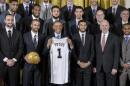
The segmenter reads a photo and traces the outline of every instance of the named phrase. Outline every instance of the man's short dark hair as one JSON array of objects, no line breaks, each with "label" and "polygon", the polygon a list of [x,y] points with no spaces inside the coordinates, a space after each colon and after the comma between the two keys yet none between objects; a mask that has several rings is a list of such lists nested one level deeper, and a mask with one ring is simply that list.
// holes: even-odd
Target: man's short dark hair
[{"label": "man's short dark hair", "polygon": [[52,12],[54,8],[56,8],[60,10],[60,7],[56,5],[55,5],[53,6],[52,6],[51,10]]},{"label": "man's short dark hair", "polygon": [[34,4],[32,8],[33,9],[36,7],[42,8],[41,7],[39,4]]},{"label": "man's short dark hair", "polygon": [[76,6],[75,11],[78,9],[82,9],[80,10],[84,11],[83,7],[79,6]]}]

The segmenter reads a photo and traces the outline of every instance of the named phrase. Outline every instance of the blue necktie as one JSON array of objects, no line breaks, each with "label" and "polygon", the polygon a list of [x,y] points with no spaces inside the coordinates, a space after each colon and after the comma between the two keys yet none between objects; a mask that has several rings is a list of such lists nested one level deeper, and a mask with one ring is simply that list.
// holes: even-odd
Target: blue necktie
[{"label": "blue necktie", "polygon": [[125,37],[125,43],[127,46],[129,39],[129,37]]},{"label": "blue necktie", "polygon": [[27,17],[29,14],[29,7],[28,6],[24,7],[26,8],[25,10],[26,12]]}]

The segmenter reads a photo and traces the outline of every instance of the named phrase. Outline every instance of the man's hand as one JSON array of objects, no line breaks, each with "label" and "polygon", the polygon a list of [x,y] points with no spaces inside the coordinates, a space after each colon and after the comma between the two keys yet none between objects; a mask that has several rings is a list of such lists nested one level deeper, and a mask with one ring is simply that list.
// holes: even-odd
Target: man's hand
[{"label": "man's hand", "polygon": [[123,68],[128,69],[129,67],[129,65],[127,64],[123,64]]},{"label": "man's hand", "polygon": [[14,66],[15,65],[15,61],[12,59],[8,59],[6,65],[10,67]]},{"label": "man's hand", "polygon": [[93,73],[96,73],[97,72],[95,66],[93,69]]},{"label": "man's hand", "polygon": [[117,73],[117,69],[112,69],[111,75],[112,73],[112,75],[116,75]]},{"label": "man's hand", "polygon": [[26,62],[30,64],[30,61],[28,59],[28,53],[24,58]]},{"label": "man's hand", "polygon": [[51,48],[50,47],[52,44],[53,43],[51,37],[49,40],[48,38],[47,47],[47,48]]},{"label": "man's hand", "polygon": [[90,66],[91,63],[89,62],[79,62],[79,66],[82,68],[86,68]]}]

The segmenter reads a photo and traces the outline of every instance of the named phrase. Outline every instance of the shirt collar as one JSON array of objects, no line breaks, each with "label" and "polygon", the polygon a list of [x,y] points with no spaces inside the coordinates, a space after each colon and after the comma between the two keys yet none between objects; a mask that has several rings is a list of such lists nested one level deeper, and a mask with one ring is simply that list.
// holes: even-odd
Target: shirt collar
[{"label": "shirt collar", "polygon": [[96,11],[98,6],[96,5],[97,6],[92,6],[91,4],[91,9],[93,10],[94,8]]},{"label": "shirt collar", "polygon": [[104,34],[105,33],[101,33],[102,35],[103,37],[103,35],[108,36],[109,34],[109,30],[108,32]]},{"label": "shirt collar", "polygon": [[29,8],[29,3],[27,3],[23,2],[23,5],[25,9],[27,5]]},{"label": "shirt collar", "polygon": [[82,35],[82,34],[86,35],[86,31],[84,32],[79,31],[79,34]]},{"label": "shirt collar", "polygon": [[14,27],[10,28],[6,26],[5,25],[6,32],[10,31],[13,32],[13,28]]},{"label": "shirt collar", "polygon": [[126,22],[122,21],[122,24],[124,24],[128,23],[128,21]]},{"label": "shirt collar", "polygon": [[31,30],[31,34],[34,39],[35,34],[37,38],[38,36],[38,32],[35,32]]},{"label": "shirt collar", "polygon": [[34,17],[36,16],[32,15],[33,20],[36,19],[40,20],[38,19],[40,18]]},{"label": "shirt collar", "polygon": [[130,38],[130,35],[124,35],[124,38],[126,38],[126,37]]},{"label": "shirt collar", "polygon": [[59,34],[55,32],[54,35],[55,33],[55,37],[60,36],[61,38],[61,33]]},{"label": "shirt collar", "polygon": [[118,5],[113,5],[112,8],[116,8],[117,10]]},{"label": "shirt collar", "polygon": [[68,9],[70,6],[72,10],[73,7],[73,4],[69,5],[71,4],[67,4]]},{"label": "shirt collar", "polygon": [[[53,18],[52,17],[52,21],[55,22],[57,20]],[[59,20],[59,19],[58,18],[58,20]]]},{"label": "shirt collar", "polygon": [[1,2],[0,5],[0,6],[4,6],[2,5],[6,6],[6,3],[2,4]]},{"label": "shirt collar", "polygon": [[48,8],[49,5],[49,1],[48,3],[44,3],[43,1],[43,5],[46,6],[46,4]]}]

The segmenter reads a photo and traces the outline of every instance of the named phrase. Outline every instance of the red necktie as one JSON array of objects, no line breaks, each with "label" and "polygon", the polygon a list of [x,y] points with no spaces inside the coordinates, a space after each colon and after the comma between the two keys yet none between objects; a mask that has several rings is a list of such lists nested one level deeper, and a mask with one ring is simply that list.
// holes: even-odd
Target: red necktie
[{"label": "red necktie", "polygon": [[102,51],[104,51],[105,43],[106,45],[105,39],[105,35],[103,35],[101,43]]}]

